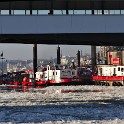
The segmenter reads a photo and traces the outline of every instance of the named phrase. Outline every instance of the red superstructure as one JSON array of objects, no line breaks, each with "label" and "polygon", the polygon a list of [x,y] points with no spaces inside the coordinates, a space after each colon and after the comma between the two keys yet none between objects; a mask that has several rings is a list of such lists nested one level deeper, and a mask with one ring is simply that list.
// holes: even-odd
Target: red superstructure
[{"label": "red superstructure", "polygon": [[15,86],[19,85],[23,85],[21,86],[26,85],[32,85],[33,83],[33,79],[32,81],[33,77],[33,71],[31,70],[26,70],[22,71],[14,72],[6,74],[6,76],[3,76],[2,79],[2,84],[11,85],[15,85],[13,86],[17,85]]}]

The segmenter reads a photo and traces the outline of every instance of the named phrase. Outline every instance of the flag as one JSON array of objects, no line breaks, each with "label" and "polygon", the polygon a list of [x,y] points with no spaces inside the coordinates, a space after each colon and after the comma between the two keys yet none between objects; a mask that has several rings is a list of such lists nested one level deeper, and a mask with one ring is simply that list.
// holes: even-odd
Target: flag
[{"label": "flag", "polygon": [[3,50],[0,56],[3,57]]}]

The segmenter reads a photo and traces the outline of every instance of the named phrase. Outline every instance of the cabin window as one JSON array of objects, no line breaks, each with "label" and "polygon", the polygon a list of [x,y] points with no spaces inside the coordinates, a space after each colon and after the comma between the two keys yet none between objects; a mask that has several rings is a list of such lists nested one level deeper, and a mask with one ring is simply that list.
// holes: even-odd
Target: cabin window
[{"label": "cabin window", "polygon": [[118,67],[118,71],[120,71],[120,67]]},{"label": "cabin window", "polygon": [[124,68],[121,68],[121,72],[123,72],[124,70]]},{"label": "cabin window", "polygon": [[57,71],[56,74],[57,76]]},{"label": "cabin window", "polygon": [[114,72],[113,76],[116,76],[116,68],[114,68]]},{"label": "cabin window", "polygon": [[33,75],[31,74],[30,73],[29,78],[33,78]]},{"label": "cabin window", "polygon": [[74,75],[75,74],[72,70],[72,75]]},{"label": "cabin window", "polygon": [[102,75],[102,68],[100,68],[100,75]]},{"label": "cabin window", "polygon": [[54,76],[54,71],[53,74]]}]

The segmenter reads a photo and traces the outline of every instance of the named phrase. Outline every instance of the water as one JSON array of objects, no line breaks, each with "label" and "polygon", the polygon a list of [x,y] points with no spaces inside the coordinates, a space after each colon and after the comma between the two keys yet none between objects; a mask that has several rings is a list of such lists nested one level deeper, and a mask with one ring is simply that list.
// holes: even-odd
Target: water
[{"label": "water", "polygon": [[10,92],[14,91],[19,92],[28,92],[32,90],[33,89],[39,89],[40,87],[40,89],[45,87],[41,86],[35,86],[37,87],[31,86],[24,86],[18,85],[20,86],[14,85],[0,85],[0,92]]},{"label": "water", "polygon": [[[32,86],[28,86],[14,85],[0,85],[0,92],[13,92],[11,91],[20,92],[39,92],[40,91],[41,93],[41,89],[42,91],[46,91],[42,93],[48,92],[50,86],[46,86],[49,88],[47,90],[43,90],[44,87],[45,89],[45,86],[34,86],[36,87]],[[93,92],[108,92],[111,90],[104,90],[106,89],[102,90],[97,90],[99,89],[95,90],[82,89],[78,88],[80,89],[62,89],[58,92],[63,93],[78,93]],[[58,89],[54,89],[54,92],[58,91],[56,90]],[[55,86],[54,84],[54,87],[56,87],[59,85]],[[75,85],[71,85],[71,86],[75,86],[76,87]],[[59,86],[60,88],[61,86],[62,85]]]}]

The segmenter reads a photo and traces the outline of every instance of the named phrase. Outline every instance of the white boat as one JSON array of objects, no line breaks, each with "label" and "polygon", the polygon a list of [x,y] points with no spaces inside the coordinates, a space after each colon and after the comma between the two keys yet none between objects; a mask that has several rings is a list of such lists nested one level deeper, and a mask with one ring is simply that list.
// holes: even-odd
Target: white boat
[{"label": "white boat", "polygon": [[77,69],[65,68],[67,67],[63,68],[63,66],[60,66],[56,65],[58,66],[53,66],[47,65],[46,69],[45,67],[41,72],[36,72],[36,78],[37,82],[35,83],[38,85],[47,84],[51,84],[66,83],[74,83],[74,82],[78,84],[79,83],[83,83],[83,79],[78,76],[78,71]]}]

